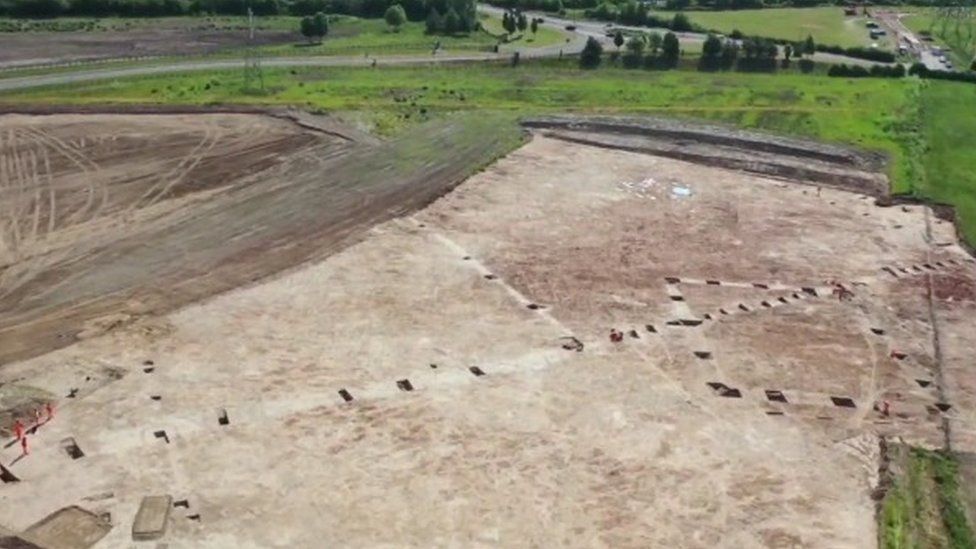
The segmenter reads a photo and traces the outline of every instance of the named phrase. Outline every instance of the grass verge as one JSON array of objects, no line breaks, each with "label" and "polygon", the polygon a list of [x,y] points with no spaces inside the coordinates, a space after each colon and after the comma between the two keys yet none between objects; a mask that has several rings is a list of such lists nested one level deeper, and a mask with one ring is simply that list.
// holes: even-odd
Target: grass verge
[{"label": "grass verge", "polygon": [[969,549],[976,546],[976,538],[967,520],[960,494],[958,462],[951,454],[917,448],[896,447],[893,451],[896,455],[892,462],[893,469],[897,470],[892,486],[888,491],[881,505],[879,532],[879,548],[884,549],[934,548],[957,549]]}]

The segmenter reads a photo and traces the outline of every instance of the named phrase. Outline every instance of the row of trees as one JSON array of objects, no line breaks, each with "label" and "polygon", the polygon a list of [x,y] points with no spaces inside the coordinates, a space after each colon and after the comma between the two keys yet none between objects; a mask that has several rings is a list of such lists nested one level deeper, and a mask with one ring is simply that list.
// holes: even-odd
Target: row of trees
[{"label": "row of trees", "polygon": [[432,2],[425,19],[426,29],[427,34],[451,34],[472,32],[478,28],[475,5],[474,0],[449,0]]},{"label": "row of trees", "polygon": [[[663,18],[655,15],[647,8],[647,3],[629,0],[621,3],[604,2],[592,9],[586,11],[586,15],[591,18],[633,26],[644,26],[652,28],[665,28],[675,32],[704,32],[704,29],[692,23],[686,15],[680,12],[669,18]],[[830,53],[874,61],[881,63],[891,63],[895,61],[895,54],[889,51],[865,47],[853,47],[849,48],[820,44],[815,44],[816,51]],[[770,40],[782,45],[790,45],[795,50],[808,42],[814,44],[813,38],[809,36],[805,42],[793,43],[787,41],[753,37],[758,40]],[[746,38],[741,32],[734,30],[730,36],[734,39],[742,39]]]},{"label": "row of trees", "polygon": [[[670,32],[662,36],[656,33],[648,35],[635,36],[626,41],[626,52],[622,58],[624,65],[629,68],[643,68],[665,70],[677,68],[681,55],[680,45],[677,36]],[[590,69],[598,67],[602,61],[603,48],[599,41],[590,36],[580,55],[580,67]],[[622,35],[616,35],[615,44],[619,48],[623,42]]]},{"label": "row of trees", "polygon": [[901,78],[907,75],[904,66],[900,64],[896,64],[891,66],[879,65],[874,65],[869,69],[862,66],[855,65],[851,66],[844,64],[832,65],[828,70],[828,76],[839,77],[848,77],[852,78],[867,77]]},{"label": "row of trees", "polygon": [[590,18],[633,26],[644,26],[656,28],[666,28],[675,32],[701,31],[702,29],[693,25],[685,13],[678,13],[670,18],[665,18],[654,15],[650,10],[647,3],[630,0],[629,1],[617,4],[609,2],[604,2],[592,9],[586,10],[585,15]]},{"label": "row of trees", "polygon": [[266,15],[288,12],[281,0],[0,0],[0,15],[15,17],[50,18],[68,15],[102,17],[109,16],[132,17],[144,17],[167,16],[213,13],[244,14],[249,7],[257,14]]},{"label": "row of trees", "polygon": [[[771,39],[751,37],[739,39],[729,39],[723,40],[710,33],[704,43],[701,57],[699,61],[699,69],[708,71],[736,69],[742,71],[776,71],[780,49],[779,45]],[[813,68],[813,61],[801,58],[805,55],[812,55],[816,50],[812,38],[806,41],[793,44],[788,43],[782,46],[782,65],[788,68],[794,55],[799,58],[799,66],[803,72],[810,72]]]},{"label": "row of trees", "polygon": [[[788,44],[783,47],[780,61],[780,47],[772,40],[759,38],[746,38],[741,40],[723,39],[715,35],[709,35],[703,44],[702,54],[698,61],[698,68],[703,71],[736,70],[749,72],[764,71],[773,72],[780,66],[789,67],[794,56],[798,57],[800,70],[804,72],[811,72],[814,67],[813,61],[801,57],[815,52],[813,41],[796,45]],[[625,51],[621,58],[624,68],[642,68],[665,70],[679,66],[681,54],[680,45],[676,35],[670,31],[663,36],[657,33],[641,34],[627,39],[619,32],[614,35],[613,43],[617,48],[614,58],[620,54],[620,48],[625,45]],[[593,68],[599,65],[602,49],[596,40],[590,40],[580,57],[580,65],[584,68]]]},{"label": "row of trees", "polygon": [[434,8],[443,15],[453,8],[464,25],[473,31],[475,21],[474,0],[0,0],[0,16],[48,18],[66,16],[104,17],[109,16],[142,17],[212,14],[244,15],[250,7],[256,15],[288,15],[313,16],[319,12],[370,18],[383,18],[392,6],[399,5],[408,21],[423,21]]}]

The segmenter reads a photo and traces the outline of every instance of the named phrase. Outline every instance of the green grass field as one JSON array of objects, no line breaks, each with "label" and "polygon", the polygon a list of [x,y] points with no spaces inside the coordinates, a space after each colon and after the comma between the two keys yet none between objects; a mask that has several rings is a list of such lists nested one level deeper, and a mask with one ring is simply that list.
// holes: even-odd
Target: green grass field
[{"label": "green grass field", "polygon": [[961,225],[970,243],[976,244],[976,157],[970,144],[976,142],[976,122],[972,114],[972,105],[976,104],[976,86],[945,82],[928,82],[920,93],[921,142],[924,149],[921,154],[924,177],[916,178],[915,189],[919,194],[942,202],[956,205]]},{"label": "green grass field", "polygon": [[321,44],[310,44],[303,42],[299,35],[295,43],[262,47],[261,51],[268,55],[346,55],[364,53],[374,53],[381,54],[431,52],[435,43],[439,41],[443,49],[450,51],[490,50],[496,42],[494,38],[482,32],[451,36],[432,36],[425,34],[425,27],[423,23],[409,22],[403,25],[398,32],[391,30],[382,19],[343,18],[330,25],[330,31]]},{"label": "green grass field", "polygon": [[[444,51],[490,51],[499,40],[490,35],[502,33],[501,21],[485,16],[479,19],[489,32],[477,32],[447,36],[433,36],[425,34],[425,24],[420,22],[408,22],[397,31],[391,30],[382,19],[363,19],[344,17],[330,25],[330,33],[322,43],[313,45],[300,43],[263,47],[262,51],[268,55],[346,55],[363,53],[390,54],[421,53],[431,52],[438,41]],[[512,50],[519,48],[547,46],[564,42],[566,34],[553,29],[541,28],[534,36],[529,32],[500,47],[501,51]]]},{"label": "green grass field", "polygon": [[[818,43],[848,47],[870,45],[871,41],[863,17],[845,17],[841,7],[818,7],[814,8],[773,8],[754,10],[686,12],[692,22],[706,28],[727,34],[737,29],[745,34],[797,41],[812,35]],[[673,16],[673,12],[655,12],[655,14],[669,17]]]},{"label": "green grass field", "polygon": [[240,71],[157,76],[117,81],[106,81],[0,95],[0,102],[19,103],[116,104],[154,103],[173,104],[270,104],[349,113],[368,119],[380,133],[390,135],[444,112],[479,110],[520,114],[562,111],[597,113],[646,113],[711,120],[742,127],[810,137],[885,152],[891,159],[889,170],[894,190],[957,205],[964,233],[970,242],[976,242],[976,158],[965,144],[976,141],[976,121],[967,112],[976,99],[976,85],[908,79],[843,79],[794,73],[766,74],[631,71],[615,68],[579,72],[571,62],[532,61],[515,68],[493,64],[411,67],[266,69],[267,94],[259,95],[242,94],[242,76]]},{"label": "green grass field", "polygon": [[[516,33],[513,40],[507,45],[502,46],[503,52],[505,48],[538,47],[548,46],[565,43],[570,34],[545,26],[540,26],[535,34],[527,30],[525,33]],[[505,32],[502,26],[501,20],[481,14],[479,20],[486,31],[492,35],[499,36]]]},{"label": "green grass field", "polygon": [[[861,79],[854,85],[845,80],[797,74],[766,75],[733,73],[708,74],[690,71],[655,72],[612,69],[580,72],[567,63],[525,63],[517,69],[489,65],[412,68],[385,67],[381,70],[342,68],[315,68],[265,71],[271,93],[260,97],[241,95],[241,73],[169,75],[128,80],[74,85],[69,88],[37,89],[0,97],[10,102],[131,103],[149,102],[203,104],[222,103],[251,103],[292,104],[311,108],[399,113],[482,109],[527,112],[566,110],[597,112],[661,113],[718,120],[746,127],[799,134],[881,150],[897,157],[901,150],[892,137],[892,121],[907,109],[905,89],[917,84],[904,80]],[[417,98],[409,106],[396,99],[409,96]]]},{"label": "green grass field", "polygon": [[[266,56],[364,55],[372,54],[387,55],[430,53],[439,41],[442,52],[491,51],[499,40],[493,36],[503,33],[500,20],[483,15],[478,18],[487,31],[447,36],[426,34],[424,23],[408,22],[397,31],[392,31],[382,19],[363,19],[338,15],[330,25],[329,33],[321,43],[309,43],[298,34],[299,18],[286,16],[262,18],[259,24],[262,28],[294,31],[294,42],[263,46],[258,49]],[[243,30],[241,18],[222,17],[182,18],[138,19],[104,19],[84,21],[98,21],[99,30],[84,31],[93,33],[117,30],[136,30],[155,21],[160,28]],[[559,30],[543,27],[534,35],[530,32],[514,35],[509,42],[500,45],[500,52],[514,51],[520,49],[550,46],[565,43],[569,35]],[[52,72],[50,68],[29,67],[3,71],[0,76],[20,76]],[[230,48],[200,57],[216,58],[239,57],[242,53],[241,49]],[[57,24],[83,21],[71,19],[43,21]],[[162,56],[159,61],[176,60],[178,56]],[[15,20],[19,23],[30,25],[31,21]],[[118,66],[132,63],[120,61]],[[139,65],[148,61],[137,61]]]}]

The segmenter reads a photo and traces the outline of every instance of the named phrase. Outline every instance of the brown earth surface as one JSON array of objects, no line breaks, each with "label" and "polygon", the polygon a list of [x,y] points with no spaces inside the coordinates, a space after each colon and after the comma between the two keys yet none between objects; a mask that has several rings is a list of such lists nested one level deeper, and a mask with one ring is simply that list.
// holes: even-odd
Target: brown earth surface
[{"label": "brown earth surface", "polygon": [[299,124],[264,116],[239,114],[6,116],[0,117],[0,265],[0,365],[18,357],[31,356],[112,329],[148,313],[159,313],[250,282],[315,257],[323,257],[361,236],[373,224],[424,205],[455,184],[471,169],[498,154],[501,141],[491,132],[467,136],[451,123],[419,130],[420,134],[398,143],[351,140],[355,132],[314,131],[315,123],[306,115]]},{"label": "brown earth surface", "polygon": [[[77,32],[32,32],[0,33],[0,68],[60,63],[89,60],[152,56],[160,56],[213,53],[224,50],[239,49],[248,44],[247,30],[231,30],[211,29],[186,23],[177,25],[161,23],[136,30],[120,30]],[[288,31],[260,30],[255,33],[255,45],[297,43],[301,38],[296,32]]]},{"label": "brown earth surface", "polygon": [[[22,459],[15,448],[0,450],[0,458],[21,481],[0,486],[0,523],[16,532],[71,504],[111,518],[114,526],[98,546],[127,546],[132,518],[145,495],[169,494],[179,501],[163,543],[171,547],[822,547],[859,549],[874,545],[880,435],[926,446],[976,451],[976,380],[970,354],[976,340],[976,304],[936,291],[940,276],[976,281],[976,266],[960,247],[950,223],[939,223],[925,206],[883,207],[849,190],[804,186],[718,167],[538,137],[423,209],[398,209],[353,245],[276,277],[0,369],[0,394],[49,394],[59,402],[59,414],[31,439],[36,451]],[[314,195],[298,185],[301,201],[253,201],[262,212],[300,212]],[[217,230],[230,219],[217,213],[220,223],[198,221],[182,238]],[[58,444],[71,436],[85,456],[72,460]],[[566,336],[582,341],[583,351],[564,348]],[[838,282],[853,293],[847,300],[833,294]],[[888,417],[875,409],[880,400],[892,403]],[[624,341],[610,342],[610,329],[623,331]],[[330,181],[342,172],[330,165],[323,169]],[[247,219],[273,223],[271,214]]]}]

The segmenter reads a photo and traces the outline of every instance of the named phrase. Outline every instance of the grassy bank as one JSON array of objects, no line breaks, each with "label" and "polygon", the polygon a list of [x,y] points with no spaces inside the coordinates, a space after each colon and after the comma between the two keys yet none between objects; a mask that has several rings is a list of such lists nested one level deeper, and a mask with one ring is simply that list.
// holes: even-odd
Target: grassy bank
[{"label": "grassy bank", "polygon": [[976,546],[976,538],[966,518],[960,494],[958,463],[952,455],[923,449],[897,447],[892,450],[892,469],[895,475],[892,485],[882,503],[879,530],[879,548],[884,549],[936,548],[955,549],[969,549]]},{"label": "grassy bank", "polygon": [[969,154],[967,144],[976,139],[976,122],[965,113],[976,97],[976,86],[944,82],[923,82],[913,79],[843,79],[793,73],[767,74],[631,71],[613,68],[579,72],[571,62],[523,62],[519,68],[488,64],[419,67],[267,69],[267,93],[259,96],[241,93],[241,71],[168,75],[33,90],[0,96],[2,102],[91,104],[110,103],[218,104],[231,103],[293,105],[311,109],[365,113],[380,132],[390,134],[442,112],[481,110],[523,114],[560,111],[603,113],[656,114],[718,121],[742,127],[805,136],[884,152],[891,157],[890,173],[896,193],[910,193],[957,205],[968,241],[976,243],[976,157]]},{"label": "grassy bank", "polygon": [[976,86],[949,82],[928,82],[921,90],[919,100],[921,143],[924,148],[921,155],[924,177],[916,178],[915,189],[919,195],[956,206],[960,224],[969,242],[976,245],[976,155],[972,151],[972,143],[976,142],[976,121],[972,114],[972,105],[976,104]]}]

